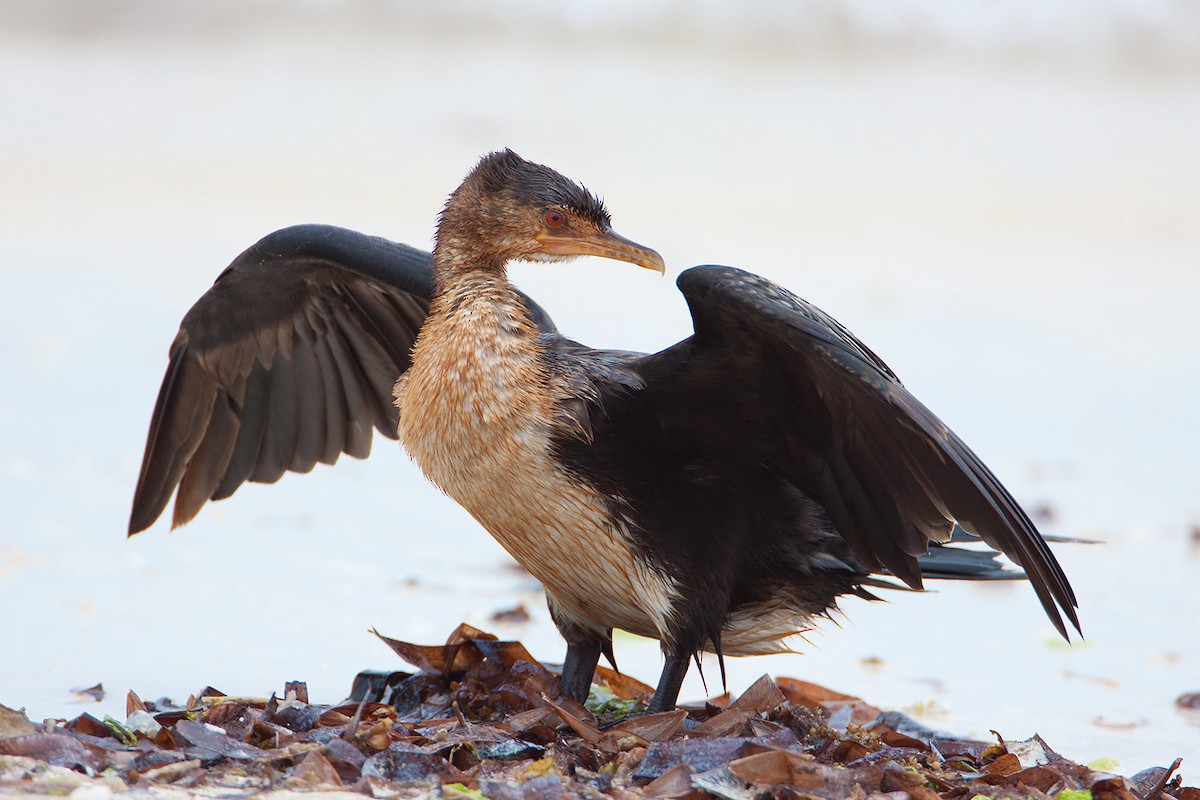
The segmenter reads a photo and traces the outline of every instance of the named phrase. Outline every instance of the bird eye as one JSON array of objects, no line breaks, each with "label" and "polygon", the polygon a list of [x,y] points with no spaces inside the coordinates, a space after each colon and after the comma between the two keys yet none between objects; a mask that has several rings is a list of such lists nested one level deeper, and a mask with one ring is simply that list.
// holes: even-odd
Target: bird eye
[{"label": "bird eye", "polygon": [[558,211],[552,210],[546,212],[545,219],[546,223],[551,227],[561,227],[565,222],[565,215]]}]

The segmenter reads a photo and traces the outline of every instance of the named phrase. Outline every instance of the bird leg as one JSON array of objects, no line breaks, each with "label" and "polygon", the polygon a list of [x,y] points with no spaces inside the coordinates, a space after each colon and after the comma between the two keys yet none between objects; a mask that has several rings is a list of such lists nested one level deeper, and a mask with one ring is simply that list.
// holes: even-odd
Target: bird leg
[{"label": "bird leg", "polygon": [[552,595],[547,591],[547,600],[552,620],[567,643],[567,651],[564,661],[560,682],[562,694],[582,703],[587,699],[599,658],[603,654],[616,669],[612,646],[612,628],[605,630],[602,635],[567,618]]},{"label": "bird leg", "polygon": [[592,639],[581,641],[569,641],[561,675],[560,685],[563,695],[582,703],[587,699],[597,664],[603,648],[600,639]]},{"label": "bird leg", "polygon": [[668,654],[654,695],[647,709],[647,713],[655,713],[671,709],[675,707],[682,683],[687,673],[689,666],[690,653],[683,654]]}]

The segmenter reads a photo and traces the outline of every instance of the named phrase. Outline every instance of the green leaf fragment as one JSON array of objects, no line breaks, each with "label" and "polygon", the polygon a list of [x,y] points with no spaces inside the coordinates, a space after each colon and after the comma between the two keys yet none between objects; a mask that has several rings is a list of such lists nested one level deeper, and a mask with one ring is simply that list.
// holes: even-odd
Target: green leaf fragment
[{"label": "green leaf fragment", "polygon": [[1105,756],[1096,759],[1088,763],[1087,766],[1091,770],[1103,772],[1113,772],[1119,767],[1120,763],[1116,758]]},{"label": "green leaf fragment", "polygon": [[116,738],[124,744],[132,746],[136,744],[137,740],[136,736],[122,723],[111,716],[106,715],[103,720],[104,725],[111,731]]},{"label": "green leaf fragment", "polygon": [[1069,789],[1064,789],[1055,796],[1055,800],[1092,800],[1092,792],[1088,789],[1077,790]]},{"label": "green leaf fragment", "polygon": [[610,714],[619,719],[629,715],[638,707],[638,700],[626,700],[619,697],[606,687],[601,685],[593,684],[589,691],[589,695],[584,705],[587,710],[598,716]]},{"label": "green leaf fragment", "polygon": [[483,794],[480,789],[470,789],[460,783],[442,785],[442,796],[445,798],[460,798],[464,800],[490,800],[487,796]]}]

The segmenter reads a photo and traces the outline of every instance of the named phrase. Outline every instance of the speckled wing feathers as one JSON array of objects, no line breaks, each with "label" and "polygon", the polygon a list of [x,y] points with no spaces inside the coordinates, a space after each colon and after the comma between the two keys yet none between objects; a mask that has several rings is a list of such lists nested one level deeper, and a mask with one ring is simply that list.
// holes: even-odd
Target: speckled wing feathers
[{"label": "speckled wing feathers", "polygon": [[602,411],[605,398],[629,393],[644,388],[646,384],[634,367],[644,354],[632,352],[597,350],[556,334],[544,334],[541,338],[544,358],[554,394],[558,399],[554,424],[556,438],[567,437],[590,441],[593,435],[593,416]]}]

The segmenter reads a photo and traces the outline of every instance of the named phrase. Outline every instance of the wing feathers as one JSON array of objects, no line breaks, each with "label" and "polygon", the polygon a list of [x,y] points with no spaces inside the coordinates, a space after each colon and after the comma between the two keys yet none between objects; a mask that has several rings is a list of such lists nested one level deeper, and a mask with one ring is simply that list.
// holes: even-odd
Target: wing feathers
[{"label": "wing feathers", "polygon": [[370,453],[370,425],[373,419],[373,412],[369,407],[359,371],[339,326],[332,324],[326,332],[325,341],[332,356],[331,360],[336,370],[337,382],[342,391],[345,439],[343,448],[346,453],[357,458],[365,458]]},{"label": "wing feathers", "polygon": [[222,499],[231,495],[254,472],[269,416],[270,380],[265,367],[256,361],[252,363],[248,376],[234,383],[242,386],[241,400],[236,409],[240,422],[233,452],[228,467],[214,495],[214,499]]},{"label": "wing feathers", "polygon": [[216,491],[231,459],[240,422],[228,402],[228,396],[217,395],[214,400],[204,437],[191,460],[193,467],[184,473],[180,483],[173,514],[173,528],[191,521],[205,503]]},{"label": "wing feathers", "polygon": [[[274,482],[286,471],[308,472],[318,462],[333,464],[343,451],[360,458],[369,455],[373,428],[394,439],[397,417],[391,394],[395,381],[409,366],[409,352],[426,314],[431,288],[430,254],[401,244],[331,226],[305,225],[275,231],[238,256],[184,317],[154,409],[130,519],[130,534],[149,528],[162,513],[174,492],[179,489],[173,520],[177,526],[193,518],[207,500],[229,497],[244,481]],[[538,304],[524,300],[542,330],[553,331],[553,325]]]},{"label": "wing feathers", "polygon": [[[886,364],[828,315],[762,278],[727,267],[700,267],[684,272],[677,281],[692,310],[696,333],[685,351],[679,345],[651,358],[690,358],[689,371],[702,375],[701,361],[722,366],[722,380],[747,387],[742,396],[764,398],[753,414],[759,421],[754,439],[766,460],[820,504],[863,563],[873,569],[883,567],[913,587],[920,585],[920,570],[915,558],[933,542],[947,541],[955,521],[1010,557],[1025,570],[1049,618],[1065,637],[1064,615],[1077,630],[1076,598],[1056,559],[1026,514],[980,459],[926,407],[909,394]],[[787,397],[769,387],[786,385]]]},{"label": "wing feathers", "polygon": [[274,483],[284,474],[294,452],[298,430],[298,389],[294,367],[290,357],[284,348],[278,348],[270,364],[270,368],[265,373],[265,380],[269,383],[267,413],[263,427],[263,434],[254,468],[250,476],[251,481],[263,483]]},{"label": "wing feathers", "polygon": [[[131,517],[131,526],[148,527],[162,513],[183,473],[185,464],[200,440],[191,431],[195,425],[197,415],[202,415],[211,401],[204,396],[203,387],[194,387],[195,381],[187,381],[181,378],[181,373],[194,368],[187,358],[185,342],[178,339],[172,349],[171,359],[154,410],[147,439],[146,452],[140,472]],[[185,392],[190,389],[194,394],[181,409],[177,392]],[[189,386],[181,387],[186,382]]]},{"label": "wing feathers", "polygon": [[303,315],[296,315],[296,334],[293,339],[293,361],[298,389],[298,426],[294,449],[287,470],[304,474],[311,471],[319,459],[325,434],[324,381],[314,352],[312,332]]}]

